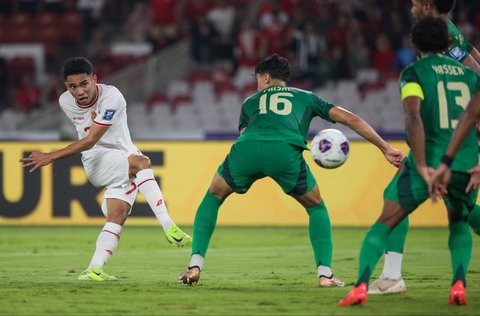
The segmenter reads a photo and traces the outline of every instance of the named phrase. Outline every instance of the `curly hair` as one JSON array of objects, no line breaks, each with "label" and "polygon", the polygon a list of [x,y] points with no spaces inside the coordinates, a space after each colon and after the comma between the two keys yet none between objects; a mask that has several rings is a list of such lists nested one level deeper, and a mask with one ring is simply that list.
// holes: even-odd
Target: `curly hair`
[{"label": "curly hair", "polygon": [[445,21],[443,19],[434,17],[426,17],[414,25],[411,34],[413,44],[421,51],[424,52],[441,53],[448,49],[451,41],[448,32],[448,28]]}]

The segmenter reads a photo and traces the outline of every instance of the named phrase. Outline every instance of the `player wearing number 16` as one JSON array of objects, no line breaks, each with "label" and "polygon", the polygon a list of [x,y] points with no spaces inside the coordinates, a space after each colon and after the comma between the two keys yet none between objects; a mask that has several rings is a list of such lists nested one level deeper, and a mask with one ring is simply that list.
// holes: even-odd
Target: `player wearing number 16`
[{"label": "player wearing number 16", "polygon": [[[334,277],[331,269],[332,255],[332,242],[329,216],[315,180],[302,155],[303,150],[307,149],[307,134],[311,120],[317,116],[328,121],[344,124],[372,143],[380,149],[388,161],[396,166],[400,165],[402,153],[390,147],[365,121],[349,111],[328,102],[310,92],[286,86],[290,73],[290,66],[286,59],[277,55],[272,55],[259,63],[255,70],[258,92],[245,100],[242,106],[239,124],[240,136],[219,168],[206,194],[197,211],[194,223],[194,231],[191,260],[187,270],[178,278],[181,283],[190,284],[198,282],[209,243],[215,227],[220,206],[228,196],[234,192],[241,194],[246,193],[252,184],[260,178],[270,177],[280,186],[285,193],[293,197],[306,209],[309,219],[309,232],[314,254],[319,285],[323,287],[336,286],[344,286],[345,283]],[[233,267],[241,266],[241,261]]]}]

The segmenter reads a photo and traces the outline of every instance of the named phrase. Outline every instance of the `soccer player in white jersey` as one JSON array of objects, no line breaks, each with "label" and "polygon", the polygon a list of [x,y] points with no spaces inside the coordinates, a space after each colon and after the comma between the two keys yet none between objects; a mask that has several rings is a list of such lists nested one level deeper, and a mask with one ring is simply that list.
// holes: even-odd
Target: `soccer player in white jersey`
[{"label": "soccer player in white jersey", "polygon": [[97,187],[106,189],[102,205],[102,211],[106,217],[106,222],[97,239],[95,252],[87,269],[80,274],[79,280],[103,281],[116,279],[102,269],[117,247],[123,225],[131,211],[138,191],[143,194],[161,225],[169,242],[179,247],[191,244],[191,237],[176,226],[168,214],[160,188],[154,177],[149,158],[143,155],[132,142],[127,124],[126,102],[120,91],[113,86],[98,84],[91,62],[81,57],[75,57],[66,61],[62,70],[67,90],[60,96],[59,102],[62,109],[75,126],[79,140],[61,149],[47,153],[38,151],[33,152],[29,157],[20,160],[24,167],[29,167],[31,172],[56,160],[82,152],[82,162],[86,173],[91,183]]}]

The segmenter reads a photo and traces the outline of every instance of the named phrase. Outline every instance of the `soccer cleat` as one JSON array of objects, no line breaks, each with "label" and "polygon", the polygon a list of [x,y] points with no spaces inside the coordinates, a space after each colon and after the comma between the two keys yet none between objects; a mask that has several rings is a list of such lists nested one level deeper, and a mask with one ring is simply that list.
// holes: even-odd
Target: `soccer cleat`
[{"label": "soccer cleat", "polygon": [[85,270],[79,275],[78,280],[85,281],[96,281],[100,282],[105,281],[112,281],[117,280],[117,278],[113,276],[108,275],[102,268],[90,268]]},{"label": "soccer cleat", "polygon": [[454,283],[454,284],[451,288],[449,302],[448,300],[448,304],[453,305],[465,305],[467,304],[466,299],[466,289],[464,285],[463,281],[459,280]]},{"label": "soccer cleat", "polygon": [[177,246],[178,247],[182,247],[191,244],[192,240],[192,238],[187,234],[180,229],[177,225],[173,224],[165,233],[167,241],[172,244]]},{"label": "soccer cleat", "polygon": [[346,283],[332,276],[328,277],[321,275],[319,278],[319,286],[322,287],[331,287],[333,286],[344,287]]},{"label": "soccer cleat", "polygon": [[187,268],[178,278],[179,283],[190,285],[197,284],[200,278],[200,268],[197,266]]},{"label": "soccer cleat", "polygon": [[343,299],[339,301],[338,305],[341,306],[349,306],[365,304],[366,301],[368,296],[367,291],[367,284],[363,282],[356,287],[351,290],[350,291]]},{"label": "soccer cleat", "polygon": [[404,294],[406,291],[406,285],[402,277],[395,279],[386,278],[381,276],[371,284],[368,288],[368,294]]}]

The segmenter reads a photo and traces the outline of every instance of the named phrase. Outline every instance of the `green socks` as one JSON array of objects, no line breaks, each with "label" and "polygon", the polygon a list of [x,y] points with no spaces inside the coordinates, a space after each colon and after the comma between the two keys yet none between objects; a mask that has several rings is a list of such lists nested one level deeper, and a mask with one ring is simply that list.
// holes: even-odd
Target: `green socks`
[{"label": "green socks", "polygon": [[451,258],[453,271],[453,275],[452,285],[458,280],[462,280],[466,286],[466,274],[470,262],[472,250],[472,237],[466,222],[460,221],[449,225],[450,233],[448,243],[451,254]]},{"label": "green socks", "polygon": [[391,228],[387,225],[380,222],[376,222],[370,229],[364,239],[361,249],[360,254],[359,273],[359,277],[355,286],[357,286],[361,283],[364,282],[368,284],[372,273],[379,259],[382,255],[385,250],[386,242],[389,232],[390,234]]},{"label": "green socks", "polygon": [[215,196],[209,191],[207,191],[197,211],[194,222],[193,234],[192,249],[192,255],[199,254],[203,257],[205,257],[209,244],[212,235],[215,229],[219,209],[223,201],[219,199]]},{"label": "green socks", "polygon": [[331,267],[332,255],[332,251],[331,226],[328,212],[323,201],[320,204],[312,208],[306,209],[309,216],[309,234],[312,247],[314,252],[316,267],[321,266]]},{"label": "green socks", "polygon": [[392,231],[389,236],[386,243],[385,251],[389,252],[390,251],[392,252],[403,253],[404,247],[405,242],[409,227],[409,218],[405,217]]}]

